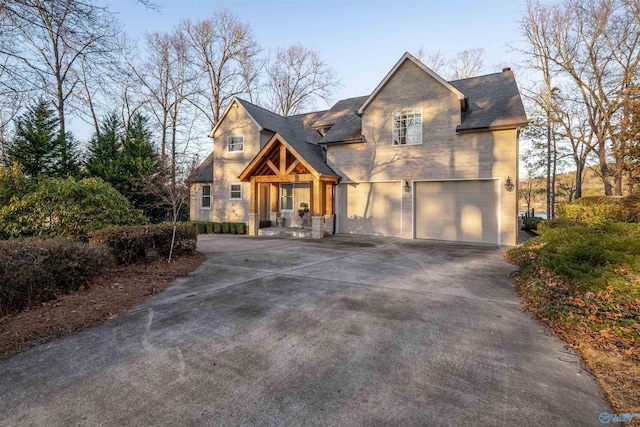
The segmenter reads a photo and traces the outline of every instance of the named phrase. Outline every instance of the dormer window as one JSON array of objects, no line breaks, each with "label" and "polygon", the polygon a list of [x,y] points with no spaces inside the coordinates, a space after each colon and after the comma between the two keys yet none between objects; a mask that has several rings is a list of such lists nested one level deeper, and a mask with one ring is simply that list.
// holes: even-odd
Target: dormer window
[{"label": "dormer window", "polygon": [[228,137],[228,152],[242,152],[243,150],[243,136],[232,136]]},{"label": "dormer window", "polygon": [[421,112],[420,108],[415,110],[410,110],[394,112],[393,115],[393,145],[415,145],[422,144],[422,127]]}]

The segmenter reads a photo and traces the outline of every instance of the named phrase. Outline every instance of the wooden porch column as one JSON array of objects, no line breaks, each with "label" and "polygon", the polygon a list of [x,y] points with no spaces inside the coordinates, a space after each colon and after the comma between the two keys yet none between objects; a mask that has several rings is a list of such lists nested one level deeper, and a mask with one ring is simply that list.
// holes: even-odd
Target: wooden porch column
[{"label": "wooden porch column", "polygon": [[279,210],[279,197],[278,184],[276,183],[271,183],[270,186],[270,212],[278,212]]},{"label": "wooden porch column", "polygon": [[324,199],[322,191],[324,186],[322,185],[320,179],[314,178],[312,185],[312,201],[313,199],[312,214],[314,216],[318,216],[323,215],[324,209]]},{"label": "wooden porch column", "polygon": [[248,234],[253,236],[257,236],[259,227],[260,216],[258,212],[259,183],[258,183],[253,176],[250,180],[250,210],[249,215]]},{"label": "wooden porch column", "polygon": [[258,212],[258,197],[259,193],[258,184],[253,176],[250,180],[250,213],[253,214],[257,214]]},{"label": "wooden porch column", "polygon": [[331,182],[325,182],[325,206],[324,215],[334,215],[334,184]]}]

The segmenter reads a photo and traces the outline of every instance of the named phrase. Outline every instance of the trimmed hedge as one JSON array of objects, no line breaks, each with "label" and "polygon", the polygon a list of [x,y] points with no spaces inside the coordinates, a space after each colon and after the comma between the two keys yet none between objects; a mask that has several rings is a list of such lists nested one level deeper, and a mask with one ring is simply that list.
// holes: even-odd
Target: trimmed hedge
[{"label": "trimmed hedge", "polygon": [[621,222],[633,222],[636,216],[631,208],[623,204],[620,200],[603,196],[596,196],[592,197],[584,197],[570,203],[559,204],[556,208],[556,215],[558,219],[588,226],[592,225]]},{"label": "trimmed hedge", "polygon": [[[173,224],[155,224],[157,225],[113,227],[91,233],[89,237],[91,242],[100,243],[108,247],[119,264],[130,264],[145,259],[145,248],[154,248],[158,250],[159,256],[168,256],[170,251],[173,232]],[[175,241],[173,251],[174,255],[193,253],[197,243],[195,228],[190,226],[178,225],[176,229]]]},{"label": "trimmed hedge", "polygon": [[113,260],[107,248],[101,245],[85,244],[61,238],[44,240],[36,238],[6,241],[0,241],[0,310],[0,314],[15,312],[40,303],[55,299],[57,295],[70,292],[88,284],[92,278],[100,274],[106,266],[113,264]]},{"label": "trimmed hedge", "polygon": [[537,230],[538,225],[543,219],[539,217],[528,217],[530,218],[525,218],[523,222],[523,228],[527,230]]},{"label": "trimmed hedge", "polygon": [[197,234],[210,234],[212,233],[219,234],[223,233],[228,234],[247,234],[247,225],[243,222],[234,223],[228,222],[217,222],[195,221],[191,221],[183,223],[183,224],[194,228]]},{"label": "trimmed hedge", "polygon": [[259,228],[266,228],[271,227],[272,223],[272,221],[270,220],[260,220],[259,224]]}]

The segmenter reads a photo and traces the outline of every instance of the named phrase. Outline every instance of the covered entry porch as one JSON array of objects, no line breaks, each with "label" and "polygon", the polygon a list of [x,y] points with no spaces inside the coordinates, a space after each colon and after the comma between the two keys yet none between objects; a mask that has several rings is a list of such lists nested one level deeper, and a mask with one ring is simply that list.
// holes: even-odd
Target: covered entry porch
[{"label": "covered entry porch", "polygon": [[[249,235],[257,235],[261,220],[271,220],[273,225],[277,224],[279,218],[283,218],[285,227],[311,227],[313,238],[321,238],[328,234],[334,234],[335,213],[334,208],[334,187],[340,178],[325,164],[320,148],[302,141],[292,144],[276,133],[247,167],[240,176],[241,181],[250,183]],[[299,209],[303,209],[303,219],[298,216]]]}]

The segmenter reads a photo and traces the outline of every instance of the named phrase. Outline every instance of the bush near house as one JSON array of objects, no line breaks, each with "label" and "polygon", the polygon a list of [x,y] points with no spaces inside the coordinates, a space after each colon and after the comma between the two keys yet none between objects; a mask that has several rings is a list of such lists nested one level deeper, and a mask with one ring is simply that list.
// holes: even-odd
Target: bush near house
[{"label": "bush near house", "polygon": [[40,182],[35,191],[27,194],[21,199],[14,198],[9,204],[0,208],[0,238],[39,237],[67,237],[74,238],[85,237],[89,232],[115,225],[126,225],[143,224],[147,221],[140,210],[134,209],[126,199],[112,187],[100,179],[88,178],[76,181],[73,177],[65,179],[46,179]]},{"label": "bush near house", "polygon": [[[169,256],[174,228],[172,224],[156,224],[154,225],[113,227],[93,232],[89,236],[90,242],[102,244],[109,248],[118,263],[124,265],[145,260],[145,248],[154,248],[158,250],[159,256]],[[188,254],[195,252],[197,242],[195,228],[190,226],[177,225],[173,250],[173,255]]]},{"label": "bush near house", "polygon": [[537,217],[529,217],[524,219],[523,224],[523,228],[527,230],[537,230],[538,224],[542,219],[543,218]]},{"label": "bush near house", "polygon": [[619,222],[635,222],[638,213],[633,211],[633,204],[630,199],[626,201],[603,196],[595,196],[593,197],[583,197],[573,202],[560,204],[556,208],[555,212],[558,219],[569,221],[586,225],[590,225]]},{"label": "bush near house", "polygon": [[242,222],[237,223],[223,222],[190,221],[181,224],[193,227],[197,234],[209,234],[213,233],[218,234],[224,233],[225,234],[247,234],[247,228],[246,223]]},{"label": "bush near house", "polygon": [[270,220],[260,220],[259,224],[259,228],[266,228],[271,227],[272,223],[272,221]]},{"label": "bush near house", "polygon": [[105,246],[82,243],[60,238],[44,240],[35,238],[8,241],[0,241],[0,315],[22,310],[26,308],[56,298],[58,294],[66,293],[87,285],[92,278],[100,275],[104,268],[114,262]]}]

